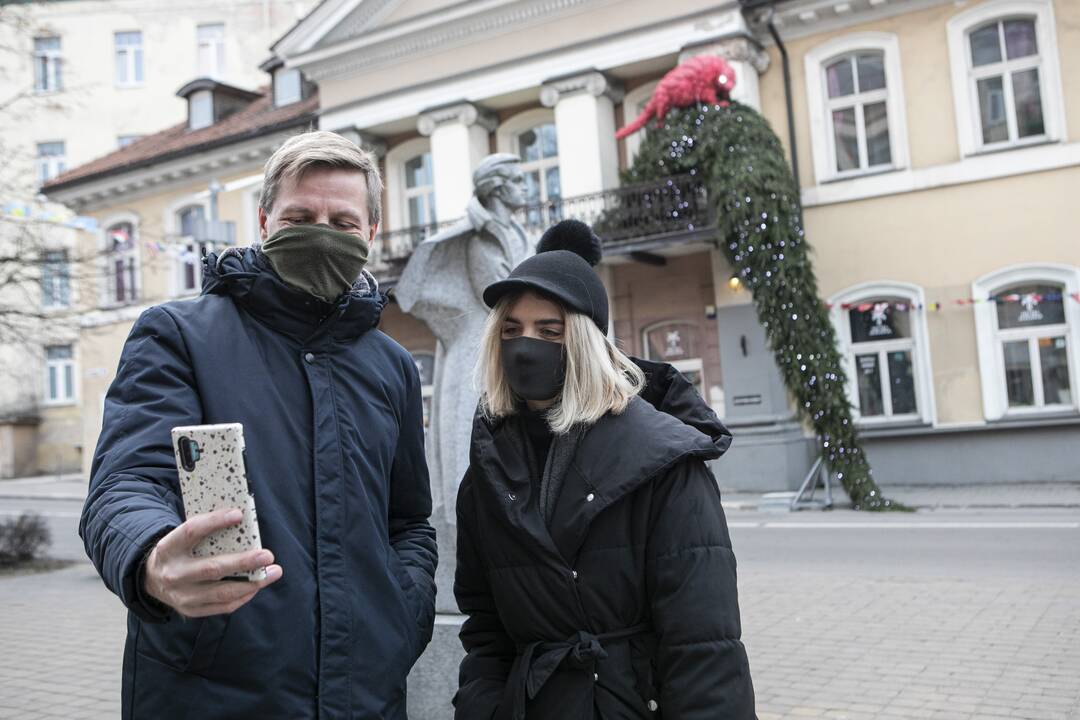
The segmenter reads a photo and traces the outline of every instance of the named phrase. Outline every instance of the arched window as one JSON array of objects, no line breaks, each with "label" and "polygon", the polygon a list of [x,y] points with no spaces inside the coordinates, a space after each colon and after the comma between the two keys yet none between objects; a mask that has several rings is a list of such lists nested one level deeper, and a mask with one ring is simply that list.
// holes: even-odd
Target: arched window
[{"label": "arched window", "polygon": [[702,356],[702,341],[700,329],[697,323],[686,321],[666,321],[646,327],[642,333],[642,337],[645,359],[669,363],[683,374],[694,386],[703,397],[706,386]]},{"label": "arched window", "polygon": [[1063,127],[1059,73],[1051,3],[1046,0],[1001,0],[983,4],[951,19],[947,31],[952,69],[960,144],[963,154],[1058,139]]},{"label": "arched window", "polygon": [[561,219],[561,206],[558,201],[562,198],[557,135],[553,112],[545,110],[528,111],[510,119],[499,130],[497,135],[501,151],[519,155],[522,159],[521,168],[525,175],[528,201],[526,224],[532,227],[544,227]]},{"label": "arched window", "polygon": [[104,238],[104,288],[103,305],[118,305],[133,302],[138,298],[137,267],[137,229],[134,221],[125,220],[107,224]]},{"label": "arched window", "polygon": [[1080,269],[1066,266],[1029,266],[1000,270],[973,283],[973,298],[985,301],[976,304],[976,322],[985,409],[988,419],[1038,412],[1073,411],[1077,406],[1077,382],[1080,377],[1076,347],[1080,339]]},{"label": "arched window", "polygon": [[925,305],[921,289],[907,284],[882,282],[864,284],[847,290],[830,299],[832,320],[837,333],[848,382],[848,396],[856,412],[856,418],[863,424],[906,422],[932,422],[933,414],[932,388],[925,320]]},{"label": "arched window", "polygon": [[882,33],[860,33],[834,39],[810,51],[805,58],[815,173],[820,182],[908,166],[906,128],[898,43],[894,35]]}]

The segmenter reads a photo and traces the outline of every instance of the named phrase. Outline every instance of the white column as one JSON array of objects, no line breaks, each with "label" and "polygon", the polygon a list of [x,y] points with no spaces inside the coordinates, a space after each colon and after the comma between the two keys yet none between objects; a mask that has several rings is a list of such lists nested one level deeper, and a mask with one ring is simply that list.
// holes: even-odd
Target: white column
[{"label": "white column", "polygon": [[428,111],[421,115],[417,124],[420,134],[430,137],[435,197],[435,212],[438,222],[464,217],[466,205],[473,193],[472,172],[482,159],[490,153],[489,135],[497,123],[493,114],[469,103],[461,103]]},{"label": "white column", "polygon": [[561,194],[565,198],[599,192],[618,186],[618,160],[615,130],[614,103],[623,97],[622,88],[598,72],[589,72],[581,75],[549,81],[541,90],[540,100],[543,105],[554,108],[560,168]]},{"label": "white column", "polygon": [[769,56],[752,37],[740,35],[683,49],[679,56],[679,64],[698,55],[708,54],[717,55],[726,59],[735,72],[736,84],[731,95],[732,99],[752,107],[760,112],[759,76],[769,68]]}]

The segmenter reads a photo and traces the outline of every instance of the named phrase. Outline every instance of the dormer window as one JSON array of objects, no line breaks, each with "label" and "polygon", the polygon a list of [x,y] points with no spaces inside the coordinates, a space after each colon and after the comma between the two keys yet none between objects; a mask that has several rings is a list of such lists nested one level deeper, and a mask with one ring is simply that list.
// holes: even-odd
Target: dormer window
[{"label": "dormer window", "polygon": [[300,101],[302,97],[302,79],[299,69],[280,67],[273,72],[273,83],[274,103],[275,107],[287,105]]},{"label": "dormer window", "polygon": [[231,86],[209,78],[200,78],[187,84],[178,91],[177,95],[188,100],[188,129],[194,131],[208,127],[241,110],[263,96],[259,94]]},{"label": "dormer window", "polygon": [[193,93],[189,99],[189,129],[195,130],[210,126],[213,122],[213,96],[210,91],[206,90]]}]

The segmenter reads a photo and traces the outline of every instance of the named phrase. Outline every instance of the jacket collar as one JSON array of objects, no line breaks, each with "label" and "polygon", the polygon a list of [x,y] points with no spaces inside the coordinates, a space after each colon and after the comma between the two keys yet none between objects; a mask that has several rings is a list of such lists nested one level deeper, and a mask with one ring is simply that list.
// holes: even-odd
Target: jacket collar
[{"label": "jacket collar", "polygon": [[209,254],[204,260],[204,277],[202,293],[228,295],[247,312],[260,322],[306,346],[317,346],[329,340],[341,342],[356,339],[378,324],[387,297],[378,292],[377,282],[366,270],[352,290],[335,303],[326,303],[283,282],[273,271],[256,247],[226,249],[220,256]]},{"label": "jacket collar", "polygon": [[729,447],[732,436],[686,380],[669,365],[636,361],[647,374],[647,388],[619,415],[608,414],[589,429],[582,440],[562,486],[549,530],[539,514],[526,461],[512,436],[512,428],[503,420],[488,420],[479,415],[474,423],[472,461],[479,469],[487,492],[493,492],[499,507],[504,508],[507,522],[572,566],[596,515],[663,473],[682,460],[693,456],[705,460],[717,458]]}]

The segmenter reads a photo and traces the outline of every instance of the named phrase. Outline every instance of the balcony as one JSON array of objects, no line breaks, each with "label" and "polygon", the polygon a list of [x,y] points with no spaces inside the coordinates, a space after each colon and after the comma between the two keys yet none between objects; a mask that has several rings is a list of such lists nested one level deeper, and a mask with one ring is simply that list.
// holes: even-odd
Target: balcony
[{"label": "balcony", "polygon": [[[532,241],[537,241],[545,229],[562,219],[573,218],[590,224],[602,240],[606,255],[628,255],[637,259],[656,258],[651,252],[665,246],[714,240],[717,219],[703,181],[692,175],[680,175],[653,182],[626,186],[593,194],[563,198],[524,208],[516,214]],[[399,277],[413,250],[418,243],[453,224],[456,220],[431,225],[381,232],[376,236],[369,267],[384,288],[392,287]]]}]

